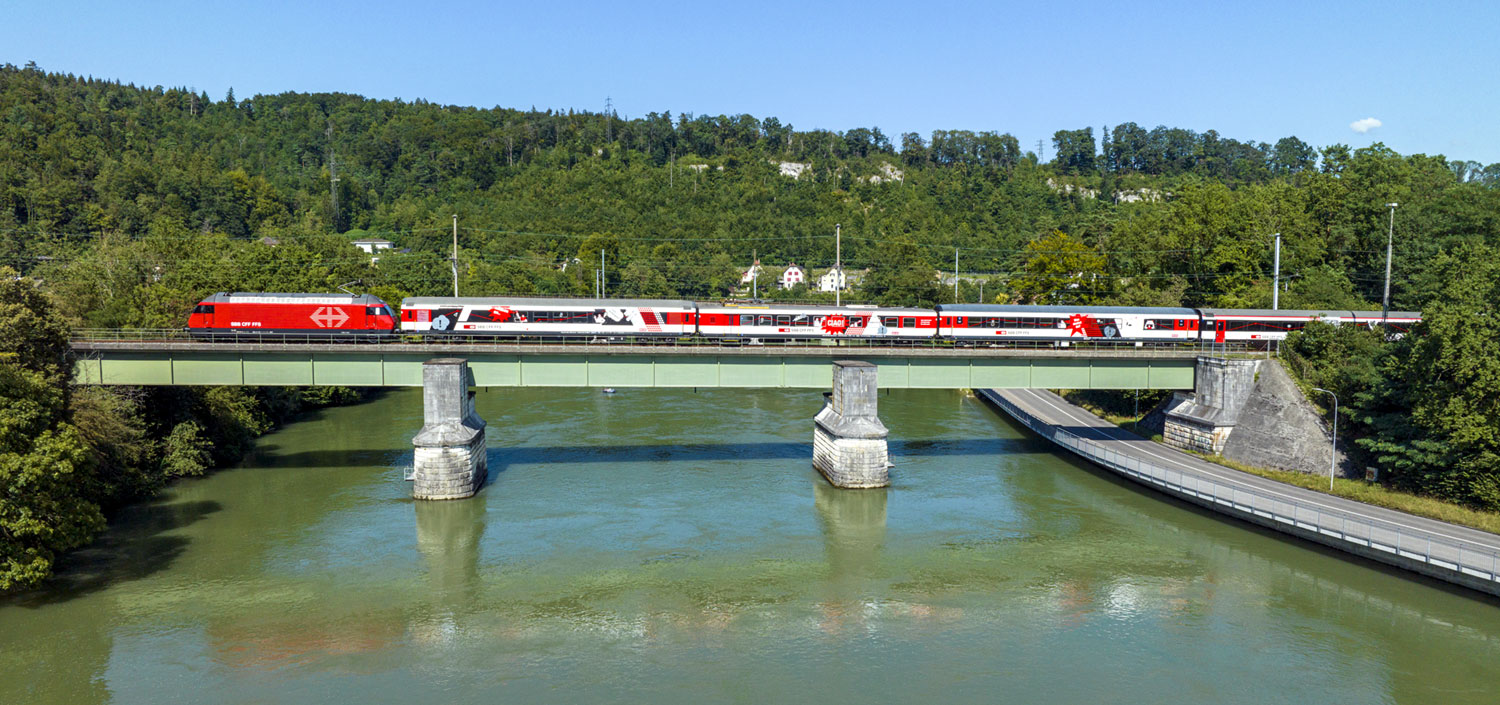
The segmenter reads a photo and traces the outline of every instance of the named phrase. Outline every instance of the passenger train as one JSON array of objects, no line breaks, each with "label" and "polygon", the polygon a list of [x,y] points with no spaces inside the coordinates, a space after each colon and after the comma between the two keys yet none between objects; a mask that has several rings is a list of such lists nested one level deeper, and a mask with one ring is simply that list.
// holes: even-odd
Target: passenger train
[{"label": "passenger train", "polygon": [[743,303],[700,303],[683,300],[521,298],[511,297],[416,297],[403,300],[398,313],[370,294],[219,293],[202,300],[190,313],[187,330],[195,337],[210,339],[242,338],[246,335],[313,337],[348,341],[453,336],[528,339],[586,338],[591,340],[694,338],[751,343],[819,339],[848,339],[872,342],[946,340],[970,344],[1009,344],[1014,341],[1062,344],[1090,341],[1173,343],[1262,343],[1281,340],[1313,321],[1378,328],[1384,325],[1389,336],[1401,336],[1422,319],[1418,312],[1275,310],[1182,308],[1041,306],[989,304],[942,304],[930,309]]}]

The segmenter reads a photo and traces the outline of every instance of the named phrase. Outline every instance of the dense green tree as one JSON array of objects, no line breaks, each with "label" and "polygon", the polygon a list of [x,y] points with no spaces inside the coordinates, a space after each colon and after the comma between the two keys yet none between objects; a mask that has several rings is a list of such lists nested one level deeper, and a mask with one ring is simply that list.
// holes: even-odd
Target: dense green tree
[{"label": "dense green tree", "polygon": [[1109,279],[1105,269],[1105,258],[1083,242],[1061,231],[1055,231],[1028,244],[1025,249],[1025,259],[1021,273],[1012,282],[1012,287],[1022,302],[1051,305],[1092,303],[1104,299],[1108,292]]},{"label": "dense green tree", "polygon": [[1360,406],[1374,433],[1360,442],[1390,471],[1392,481],[1405,487],[1492,510],[1500,509],[1500,261],[1494,248],[1469,247],[1454,255],[1444,255],[1435,264],[1447,273],[1449,284],[1424,312],[1424,320],[1414,333],[1385,357],[1382,383],[1371,386],[1360,398]]}]

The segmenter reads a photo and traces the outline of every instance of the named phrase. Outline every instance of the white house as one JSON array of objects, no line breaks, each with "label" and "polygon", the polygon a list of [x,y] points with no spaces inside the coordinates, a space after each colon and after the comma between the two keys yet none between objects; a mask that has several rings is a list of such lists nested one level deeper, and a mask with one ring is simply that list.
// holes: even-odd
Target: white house
[{"label": "white house", "polygon": [[804,271],[794,263],[790,263],[787,268],[780,277],[780,286],[784,289],[790,289],[799,284],[806,283],[806,277]]},{"label": "white house", "polygon": [[372,239],[363,239],[352,241],[353,245],[369,254],[374,254],[379,251],[392,248],[393,242],[384,239],[374,238]]},{"label": "white house", "polygon": [[836,267],[831,269],[820,277],[818,283],[818,290],[824,292],[831,292],[839,290],[847,289],[847,281],[845,273],[841,268]]},{"label": "white house", "polygon": [[741,282],[742,285],[752,284],[757,278],[761,274],[762,268],[760,261],[756,259],[750,268],[742,275]]}]

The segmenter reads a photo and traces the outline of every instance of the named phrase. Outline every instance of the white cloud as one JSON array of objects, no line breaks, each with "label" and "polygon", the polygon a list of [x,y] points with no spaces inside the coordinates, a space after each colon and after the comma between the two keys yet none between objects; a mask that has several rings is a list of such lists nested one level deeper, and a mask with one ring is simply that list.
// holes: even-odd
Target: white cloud
[{"label": "white cloud", "polygon": [[1383,123],[1379,119],[1372,117],[1369,117],[1352,122],[1350,126],[1355,132],[1363,134],[1375,128],[1381,127]]}]

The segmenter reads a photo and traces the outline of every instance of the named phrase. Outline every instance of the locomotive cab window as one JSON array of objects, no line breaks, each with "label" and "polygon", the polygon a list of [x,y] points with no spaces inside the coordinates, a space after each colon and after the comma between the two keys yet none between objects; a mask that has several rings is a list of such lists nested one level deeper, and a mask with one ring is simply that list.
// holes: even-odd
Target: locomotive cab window
[{"label": "locomotive cab window", "polygon": [[206,304],[199,304],[194,307],[193,313],[198,314],[210,314],[214,313],[214,305]]}]

